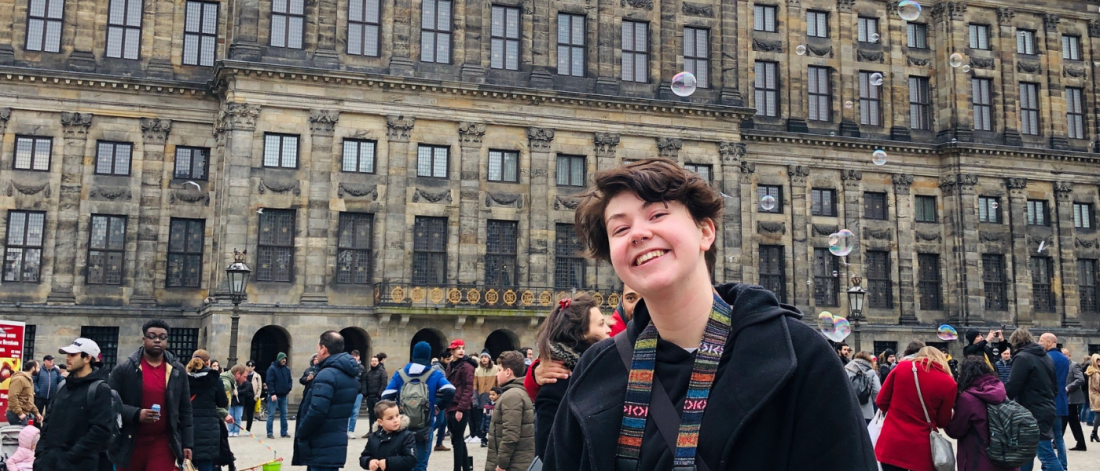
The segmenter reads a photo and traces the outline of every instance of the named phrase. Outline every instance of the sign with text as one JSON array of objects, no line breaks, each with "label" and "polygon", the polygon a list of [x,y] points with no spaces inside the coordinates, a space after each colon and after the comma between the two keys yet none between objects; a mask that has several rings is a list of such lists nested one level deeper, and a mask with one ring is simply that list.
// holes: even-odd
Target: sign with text
[{"label": "sign with text", "polygon": [[25,323],[12,321],[0,320],[0,417],[6,413],[8,404],[8,395],[10,380],[15,373],[21,370],[25,327]]}]

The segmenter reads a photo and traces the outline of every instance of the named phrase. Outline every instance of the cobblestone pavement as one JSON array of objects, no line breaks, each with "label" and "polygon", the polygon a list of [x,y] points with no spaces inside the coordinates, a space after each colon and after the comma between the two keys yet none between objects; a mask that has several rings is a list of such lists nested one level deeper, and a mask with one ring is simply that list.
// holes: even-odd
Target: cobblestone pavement
[{"label": "cobblestone pavement", "polygon": [[[273,453],[268,450],[255,439],[243,435],[229,440],[236,457],[238,466],[249,466],[259,464],[271,459]],[[1075,471],[1100,470],[1100,444],[1092,443],[1086,452],[1069,451],[1069,468]],[[282,439],[266,440],[265,422],[254,422],[253,429],[257,436],[272,446],[286,462],[281,470],[305,470],[305,467],[293,467],[289,466],[294,448],[291,439]],[[433,452],[429,461],[428,471],[448,471],[453,469],[452,452]],[[358,470],[358,457],[366,443],[364,439],[358,438],[349,442],[347,466],[343,470]],[[474,458],[474,471],[482,471],[484,468],[486,452],[478,443],[468,443],[468,449]],[[1068,427],[1066,433],[1067,446],[1071,447],[1076,444]],[[361,436],[366,433],[365,422],[360,421],[356,436]],[[449,437],[444,444],[450,448]],[[290,430],[294,429],[293,421],[290,421]],[[1036,461],[1036,470],[1040,466]],[[278,429],[277,420],[274,427]]]}]

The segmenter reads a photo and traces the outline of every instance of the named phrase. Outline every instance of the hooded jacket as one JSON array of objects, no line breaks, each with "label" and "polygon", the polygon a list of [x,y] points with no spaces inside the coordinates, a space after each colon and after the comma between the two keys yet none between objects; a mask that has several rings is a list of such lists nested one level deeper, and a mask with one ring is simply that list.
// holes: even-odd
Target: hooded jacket
[{"label": "hooded jacket", "polygon": [[455,388],[454,400],[446,410],[448,414],[458,412],[468,413],[472,407],[474,392],[474,384],[476,363],[466,355],[461,359],[452,361],[447,369],[447,379]]},{"label": "hooded jacket", "polygon": [[349,353],[340,353],[327,357],[316,365],[317,372],[305,394],[299,408],[292,465],[301,466],[341,468],[346,463],[348,438],[347,431],[349,420],[358,391],[358,363]]},{"label": "hooded jacket", "polygon": [[[144,347],[139,347],[133,354],[118,364],[110,374],[110,385],[119,395],[122,401],[122,416],[123,422],[119,437],[111,442],[109,453],[112,462],[119,468],[129,468],[131,459],[135,446],[135,436],[139,430],[143,388],[143,378],[140,364],[144,353]],[[193,418],[190,397],[191,393],[185,369],[170,352],[166,351],[162,354],[167,376],[166,399],[162,405],[161,420],[167,420],[169,445],[178,463],[184,459],[183,449],[193,448]]]},{"label": "hooded jacket", "polygon": [[9,381],[8,404],[8,411],[17,415],[27,414],[32,417],[38,415],[39,411],[34,403],[34,386],[31,372],[27,371],[20,371],[13,374]]},{"label": "hooded jacket", "polygon": [[380,364],[375,367],[371,367],[364,375],[364,380],[365,385],[364,392],[365,397],[377,400],[380,399],[382,394],[386,387],[388,379],[388,375],[384,365]]},{"label": "hooded jacket", "polygon": [[[426,381],[429,395],[429,411],[435,408],[446,409],[453,399],[455,394],[455,387],[447,379],[444,373],[433,367],[418,363],[410,363],[404,367],[405,374],[412,378],[421,375],[427,370],[432,370]],[[395,372],[382,394],[381,399],[394,401],[401,405],[400,392],[405,383],[399,373]],[[431,414],[432,427],[436,426],[435,422],[438,418],[438,414]]]},{"label": "hooded jacket", "polygon": [[35,397],[45,401],[50,400],[57,391],[62,378],[59,367],[55,365],[53,368],[47,369],[43,366],[35,378],[34,387]]},{"label": "hooded jacket", "polygon": [[[817,331],[803,322],[801,313],[792,306],[780,305],[774,294],[758,285],[728,284],[715,287],[720,297],[733,308],[732,326],[711,388],[712,394],[701,423],[696,460],[702,460],[711,471],[773,471],[814,469],[856,471],[872,471],[877,469],[865,422],[835,352]],[[615,470],[617,444],[622,421],[628,374],[612,338],[593,345],[581,358],[573,372],[568,390],[558,411],[544,457],[544,469],[564,471]],[[676,407],[681,408],[688,386],[694,355],[671,343],[659,339],[655,374],[661,379]],[[645,426],[639,469],[672,469],[674,450],[669,450],[652,419]],[[636,307],[630,328],[624,333],[632,345],[651,320],[643,299]]]},{"label": "hooded jacket", "polygon": [[1083,366],[1075,363],[1071,363],[1066,381],[1066,388],[1068,391],[1068,400],[1070,405],[1077,405],[1086,404],[1088,401],[1087,395],[1088,391],[1087,384],[1083,371]]},{"label": "hooded jacket", "polygon": [[290,392],[293,386],[291,374],[289,367],[276,361],[271,364],[268,369],[266,375],[266,381],[269,395],[275,395],[281,398],[286,397]]},{"label": "hooded jacket", "polygon": [[[915,471],[935,471],[931,455],[929,433],[933,428],[926,418],[919,397],[923,396],[924,404],[935,427],[945,427],[950,421],[958,387],[950,373],[937,364],[927,361],[928,370],[920,360],[902,360],[888,377],[876,400],[877,407],[886,413],[882,429],[875,446],[876,456],[881,463]],[[915,361],[920,385],[919,396],[913,371]]]},{"label": "hooded jacket", "polygon": [[14,454],[5,461],[7,467],[7,471],[32,471],[34,462],[34,452],[32,448],[40,435],[40,430],[36,427],[28,425],[24,427],[20,432],[18,438],[18,448]]},{"label": "hooded jacket", "polygon": [[[42,425],[40,441],[35,451],[35,470],[47,471],[70,470],[112,470],[111,464],[103,454],[110,440],[110,422],[116,419],[107,405],[112,402],[112,395],[107,383],[109,370],[95,367],[90,374],[84,377],[78,377],[72,374],[60,385]],[[105,383],[97,385],[93,404],[87,403],[88,389],[97,380]]]},{"label": "hooded jacket", "polygon": [[1003,403],[1007,397],[1004,385],[996,376],[991,374],[977,378],[967,390],[959,394],[955,403],[954,414],[951,420],[944,429],[949,436],[958,440],[957,449],[957,469],[967,471],[1011,471],[1019,468],[1002,468],[995,465],[989,460],[983,445],[989,443],[989,433],[987,404],[995,405]]},{"label": "hooded jacket", "polygon": [[1089,393],[1089,407],[1092,412],[1100,412],[1100,369],[1094,368],[1090,363],[1090,366],[1086,368],[1085,373],[1087,377],[1087,381]]},{"label": "hooded jacket", "polygon": [[507,471],[526,471],[535,457],[535,415],[532,402],[523,387],[522,380],[517,378],[503,385],[503,392],[496,403],[492,414],[490,431],[488,435],[488,447],[485,470],[493,471],[498,467]]},{"label": "hooded jacket", "polygon": [[1035,418],[1039,426],[1041,438],[1048,440],[1053,438],[1052,430],[1056,415],[1055,400],[1057,393],[1058,382],[1055,376],[1055,367],[1052,359],[1042,347],[1035,343],[1029,343],[1013,350],[1013,366],[1006,388],[1007,396],[1029,410]]},{"label": "hooded jacket", "polygon": [[201,463],[215,461],[220,455],[220,430],[223,413],[218,410],[224,410],[228,405],[229,401],[222,381],[216,371],[204,366],[200,371],[188,373],[188,381],[192,398],[194,438],[194,444],[192,448],[192,461]]},{"label": "hooded jacket", "polygon": [[[878,375],[871,364],[865,360],[861,359],[855,359],[848,363],[844,368],[847,374],[851,386],[855,392],[855,383],[851,380],[860,372],[871,379],[872,383],[872,391],[866,404],[859,404],[864,418],[868,420],[873,419],[875,414],[874,405],[875,399],[881,389],[881,383]],[[857,404],[858,402],[858,393],[857,395]]]},{"label": "hooded jacket", "polygon": [[496,374],[499,370],[500,366],[490,363],[489,368],[484,368],[479,365],[475,368],[475,394],[479,396],[483,394],[487,394],[492,388],[497,386],[496,378]]},{"label": "hooded jacket", "polygon": [[369,469],[370,460],[385,460],[386,471],[412,471],[418,463],[415,447],[415,434],[407,430],[408,417],[402,416],[402,423],[397,432],[389,433],[381,428],[370,434],[367,442],[360,456],[359,463],[362,469]]}]

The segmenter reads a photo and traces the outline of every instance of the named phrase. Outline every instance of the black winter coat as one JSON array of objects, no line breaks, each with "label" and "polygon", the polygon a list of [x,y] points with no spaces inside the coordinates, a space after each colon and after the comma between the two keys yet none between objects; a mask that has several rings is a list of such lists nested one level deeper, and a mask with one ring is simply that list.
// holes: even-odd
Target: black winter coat
[{"label": "black winter coat", "polygon": [[979,355],[984,354],[991,368],[995,369],[996,362],[1000,359],[998,354],[994,354],[995,347],[999,352],[1002,351],[1008,346],[1008,342],[992,343],[986,340],[982,340],[982,341],[971,344],[964,347],[964,356]]},{"label": "black winter coat", "polygon": [[236,386],[237,390],[238,401],[245,406],[252,404],[256,399],[254,390],[250,379]]},{"label": "black winter coat", "polygon": [[[108,452],[112,462],[119,468],[130,468],[130,460],[134,450],[134,437],[138,430],[143,391],[143,378],[140,366],[144,348],[140,346],[134,353],[115,367],[111,373],[109,382],[112,389],[118,392],[123,403],[122,408],[123,425],[118,439],[113,441]],[[193,423],[190,390],[185,369],[167,350],[163,355],[168,369],[168,382],[166,390],[166,402],[162,405],[161,420],[168,420],[169,445],[178,463],[183,460],[183,449],[193,447]]]},{"label": "black winter coat", "polygon": [[191,393],[194,398],[192,402],[194,435],[194,445],[192,449],[192,462],[207,462],[216,461],[220,454],[220,425],[222,419],[217,409],[228,407],[229,401],[222,382],[219,376],[214,370],[205,367],[197,372],[187,374]]},{"label": "black winter coat", "polygon": [[299,409],[294,440],[294,451],[292,464],[296,466],[328,467],[339,468],[346,463],[348,438],[347,434],[348,424],[357,394],[358,385],[356,379],[358,364],[350,354],[340,353],[327,358],[316,366],[318,371],[306,392]]},{"label": "black winter coat", "polygon": [[1042,347],[1035,343],[1030,343],[1013,350],[1013,363],[1006,389],[1008,397],[1031,411],[1039,426],[1041,438],[1049,440],[1053,438],[1053,426],[1056,415],[1055,398],[1058,392],[1058,387],[1053,360]]},{"label": "black winter coat", "polygon": [[543,385],[537,394],[534,406],[536,416],[535,429],[535,445],[536,457],[543,457],[550,439],[551,431],[556,416],[570,383],[571,379],[560,380],[556,382]]},{"label": "black winter coat", "polygon": [[[111,414],[110,403],[112,396],[107,384],[108,370],[104,368],[95,368],[91,374],[82,378],[70,375],[54,393],[42,425],[40,439],[35,452],[34,471],[82,470],[112,470],[112,465],[103,452],[107,447],[110,437],[110,421],[116,420]],[[87,403],[88,389],[94,381],[104,381],[97,388],[92,405]]]},{"label": "black winter coat", "polygon": [[371,368],[364,374],[365,391],[363,396],[375,399],[379,399],[386,387],[390,378],[384,366],[380,363],[379,366]]},{"label": "black winter coat", "polygon": [[[719,363],[708,407],[701,424],[697,459],[701,459],[711,471],[752,471],[817,470],[872,471],[878,469],[862,412],[836,353],[816,330],[803,322],[801,313],[792,306],[780,305],[774,294],[757,285],[729,284],[715,287],[721,298],[733,308],[732,330]],[[611,338],[592,346],[581,358],[572,375],[570,385],[556,417],[544,457],[545,471],[616,471],[616,451],[622,419],[628,373]],[[640,469],[672,469],[673,451],[669,451],[652,420],[647,422]],[[635,308],[633,322],[623,334],[633,343],[650,321],[643,299]],[[657,363],[656,375],[662,376],[662,362]]]},{"label": "black winter coat", "polygon": [[369,469],[370,460],[386,460],[386,471],[412,471],[418,463],[415,447],[415,434],[402,427],[397,433],[388,433],[381,429],[371,433],[360,457],[359,464],[364,469]]},{"label": "black winter coat", "polygon": [[312,379],[309,379],[311,375],[315,377],[317,373],[318,369],[317,365],[312,365],[305,370],[299,380],[299,383],[307,388],[308,388],[312,381]]},{"label": "black winter coat", "polygon": [[292,382],[290,368],[274,361],[268,369],[265,377],[267,389],[266,395],[275,395],[279,397],[284,397],[288,395],[292,388]]}]

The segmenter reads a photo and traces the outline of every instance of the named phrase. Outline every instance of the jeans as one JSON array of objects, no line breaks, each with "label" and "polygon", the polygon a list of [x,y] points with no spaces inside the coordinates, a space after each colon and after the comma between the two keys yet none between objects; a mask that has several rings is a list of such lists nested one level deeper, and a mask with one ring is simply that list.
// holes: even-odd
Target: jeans
[{"label": "jeans", "polygon": [[213,461],[193,461],[192,464],[196,467],[198,471],[214,471],[215,467]]},{"label": "jeans", "polygon": [[426,471],[427,469],[429,458],[432,451],[432,441],[431,432],[429,432],[427,440],[422,442],[418,441],[415,442],[416,454],[418,462],[413,471]]},{"label": "jeans", "polygon": [[352,414],[349,419],[348,433],[353,433],[355,430],[357,420],[360,413],[363,398],[363,394],[358,394],[353,405]]},{"label": "jeans", "polygon": [[462,470],[467,471],[471,471],[466,465],[468,453],[464,435],[467,424],[469,420],[469,411],[465,411],[461,420],[456,418],[457,412],[448,413],[448,426],[451,430],[451,440],[454,463],[453,470],[458,471]]},{"label": "jeans", "polygon": [[[1052,441],[1040,439],[1038,444],[1037,457],[1041,463],[1043,471],[1064,471],[1064,467],[1062,466],[1054,452]],[[1020,471],[1032,471],[1034,467],[1034,461],[1020,467]]]},{"label": "jeans", "polygon": [[445,435],[446,435],[447,425],[446,413],[442,410],[440,410],[435,419],[435,425],[437,436],[436,442],[436,446],[442,446]]},{"label": "jeans", "polygon": [[233,417],[234,423],[232,424],[228,424],[228,433],[239,433],[241,429],[240,425],[244,411],[244,407],[239,405],[237,406],[230,406],[229,411],[230,415]]},{"label": "jeans", "polygon": [[9,425],[27,425],[27,419],[31,419],[35,418],[28,413],[21,421],[16,414],[7,410],[6,414],[6,418]]},{"label": "jeans", "polygon": [[[1063,429],[1061,425],[1062,419],[1061,417],[1056,417],[1053,429],[1054,438],[1053,445],[1053,449],[1061,466],[1060,470],[1064,470],[1068,469],[1068,462],[1067,451],[1065,445]],[[1044,470],[1046,470],[1046,466],[1044,463]]]},{"label": "jeans", "polygon": [[273,422],[277,411],[280,415],[281,423],[281,436],[288,436],[287,409],[287,398],[284,396],[280,396],[275,402],[268,400],[267,433],[269,435],[273,435]]}]

